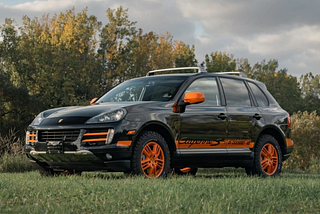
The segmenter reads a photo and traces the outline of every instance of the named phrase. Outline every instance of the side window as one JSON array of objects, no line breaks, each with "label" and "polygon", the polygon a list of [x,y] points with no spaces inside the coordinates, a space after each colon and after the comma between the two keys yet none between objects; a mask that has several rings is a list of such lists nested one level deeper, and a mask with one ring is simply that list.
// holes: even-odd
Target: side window
[{"label": "side window", "polygon": [[248,90],[244,82],[245,81],[240,80],[224,78],[221,78],[221,82],[223,86],[223,88],[226,98],[227,106],[251,106],[251,103]]},{"label": "side window", "polygon": [[269,102],[267,98],[260,88],[255,84],[250,82],[248,82],[249,85],[255,97],[258,104],[258,106],[263,107],[269,106]]},{"label": "side window", "polygon": [[203,93],[205,97],[205,101],[202,103],[196,105],[203,106],[221,106],[219,92],[216,80],[216,78],[212,77],[208,77],[210,78],[201,78],[196,80],[187,88],[186,93],[189,92],[201,92]]}]

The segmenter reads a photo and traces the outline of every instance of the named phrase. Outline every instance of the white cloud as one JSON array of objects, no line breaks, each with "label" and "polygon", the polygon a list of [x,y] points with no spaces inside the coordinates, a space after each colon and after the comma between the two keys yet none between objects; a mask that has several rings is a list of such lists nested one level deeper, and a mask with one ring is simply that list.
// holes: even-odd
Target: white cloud
[{"label": "white cloud", "polygon": [[304,26],[300,27],[288,31],[271,34],[265,34],[261,35],[251,38],[242,38],[238,39],[239,43],[247,47],[250,53],[263,55],[267,55],[282,54],[288,52],[298,52],[303,51],[314,52],[318,52],[320,45],[320,26]]},{"label": "white cloud", "polygon": [[209,45],[213,43],[212,38],[205,36],[198,36],[197,38],[199,41],[201,45]]},{"label": "white cloud", "polygon": [[94,1],[100,1],[98,0],[48,0],[44,1],[36,1],[23,3],[11,6],[8,6],[8,8],[14,9],[22,11],[26,11],[43,12],[48,13],[45,11],[52,11],[61,10],[75,6],[75,5],[88,3]]},{"label": "white cloud", "polygon": [[318,9],[320,6],[320,1],[313,1],[309,0],[303,1],[277,0],[271,0],[267,1],[263,0],[227,0],[229,1],[221,0],[177,0],[178,7],[181,11],[184,17],[191,18],[191,17],[202,23],[208,33],[213,33],[216,35],[226,35],[233,34],[234,36],[245,35],[249,35],[263,33],[268,33],[272,31],[285,30],[289,30],[293,27],[298,26],[302,26],[308,23],[308,25],[314,25],[319,24],[317,20],[319,20],[320,16]]},{"label": "white cloud", "polygon": [[0,3],[0,24],[4,23],[4,19],[10,17],[21,23],[22,16],[27,14],[30,18],[39,17],[48,13],[52,14],[63,12],[74,7],[77,13],[88,7],[88,15],[95,15],[100,22],[107,23],[106,11],[109,7],[114,9],[122,5],[125,8],[129,8],[129,21],[137,21],[136,27],[143,29],[145,33],[152,31],[164,35],[166,31],[170,32],[174,39],[182,41],[190,45],[194,44],[198,61],[202,62],[205,54],[218,51],[234,54],[234,58],[248,58],[251,65],[264,59],[278,59],[280,68],[288,68],[288,73],[299,76],[303,73],[310,72],[320,74],[319,64],[320,58],[320,15],[318,11],[320,7],[320,1],[307,0],[303,1],[281,0],[227,0],[173,0],[75,0],[31,0],[31,2],[10,6]]}]

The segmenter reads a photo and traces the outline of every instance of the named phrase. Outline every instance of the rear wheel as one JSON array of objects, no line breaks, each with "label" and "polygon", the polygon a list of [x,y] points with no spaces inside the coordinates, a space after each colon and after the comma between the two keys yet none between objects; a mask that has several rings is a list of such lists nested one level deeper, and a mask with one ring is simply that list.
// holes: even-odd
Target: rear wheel
[{"label": "rear wheel", "polygon": [[282,153],[279,144],[275,138],[273,136],[269,135],[263,135],[258,141],[255,150],[254,165],[252,169],[253,174],[255,174],[263,176],[273,176],[277,175],[281,172],[282,164]]},{"label": "rear wheel", "polygon": [[173,169],[174,173],[174,174],[179,175],[196,175],[196,174],[198,170],[198,168],[194,167],[185,167],[183,168],[175,168]]},{"label": "rear wheel", "polygon": [[162,136],[158,133],[153,131],[148,131],[143,133],[138,140],[134,148],[132,162],[132,169],[134,174],[143,175],[149,178],[166,177],[170,170],[170,155],[168,146],[166,142]]}]

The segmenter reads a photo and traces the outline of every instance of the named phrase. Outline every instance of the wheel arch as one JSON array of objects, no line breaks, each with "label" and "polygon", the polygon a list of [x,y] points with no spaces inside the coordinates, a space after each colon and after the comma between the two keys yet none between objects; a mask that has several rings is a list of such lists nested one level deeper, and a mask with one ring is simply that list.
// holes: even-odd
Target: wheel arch
[{"label": "wheel arch", "polygon": [[[258,136],[255,142],[257,142],[260,137],[265,134],[268,134],[274,137],[277,141],[278,142],[282,152],[282,157],[285,154],[286,150],[286,144],[285,135],[280,128],[279,128],[275,126],[266,126],[258,135]],[[256,147],[256,144],[255,145]]]},{"label": "wheel arch", "polygon": [[176,147],[172,132],[171,131],[166,125],[158,121],[151,121],[147,123],[146,123],[139,129],[137,133],[134,137],[133,139],[133,143],[131,148],[133,148],[144,131],[153,131],[158,133],[164,138],[168,145],[170,152],[171,160],[173,155],[173,154],[176,150]]}]

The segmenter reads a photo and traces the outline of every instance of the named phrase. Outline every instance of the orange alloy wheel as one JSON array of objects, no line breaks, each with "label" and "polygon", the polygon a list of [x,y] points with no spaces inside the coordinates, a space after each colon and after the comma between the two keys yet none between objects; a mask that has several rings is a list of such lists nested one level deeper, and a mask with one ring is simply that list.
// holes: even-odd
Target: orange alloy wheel
[{"label": "orange alloy wheel", "polygon": [[148,142],[144,147],[141,154],[141,167],[144,174],[148,177],[159,177],[161,174],[165,166],[165,159],[163,150],[159,144],[155,142]]},{"label": "orange alloy wheel", "polygon": [[279,160],[277,151],[274,145],[268,143],[264,145],[261,151],[261,166],[264,172],[268,175],[273,175],[277,169]]},{"label": "orange alloy wheel", "polygon": [[187,173],[191,171],[191,167],[186,167],[179,170],[182,171],[180,172]]}]

